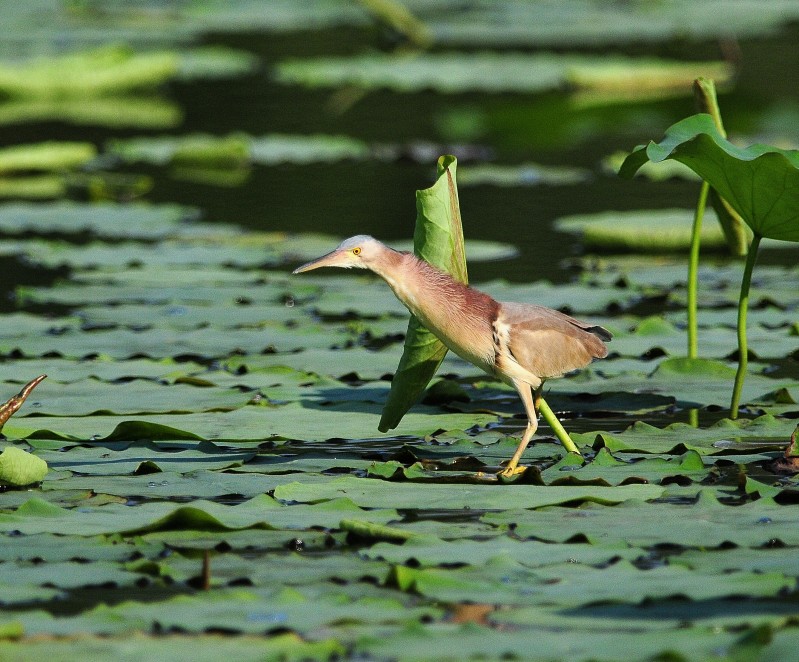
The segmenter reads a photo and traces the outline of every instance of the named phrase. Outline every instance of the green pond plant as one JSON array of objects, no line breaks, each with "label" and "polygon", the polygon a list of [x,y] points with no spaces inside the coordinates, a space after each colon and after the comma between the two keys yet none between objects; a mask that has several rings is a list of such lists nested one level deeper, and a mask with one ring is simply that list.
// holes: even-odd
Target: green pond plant
[{"label": "green pond plant", "polygon": [[799,242],[799,151],[780,149],[769,145],[755,144],[745,148],[737,147],[727,140],[710,114],[700,113],[684,119],[668,128],[662,141],[637,147],[625,160],[620,170],[622,176],[631,177],[646,162],[658,163],[670,159],[683,163],[695,172],[727,202],[749,227],[753,234],[744,269],[738,304],[737,328],[738,348],[738,364],[730,406],[730,415],[734,420],[738,415],[742,389],[748,366],[748,350],[746,322],[752,274],[762,238]]},{"label": "green pond plant", "polygon": [[[701,186],[694,217],[691,239],[687,288],[687,311],[688,357],[694,359],[698,357],[698,334],[697,311],[698,269],[702,226],[704,214],[709,195],[730,251],[735,255],[745,256],[750,239],[742,219],[727,202],[712,190],[708,181],[703,180]],[[698,110],[711,115],[720,134],[726,138],[713,80],[699,78],[694,81],[694,92]]]}]

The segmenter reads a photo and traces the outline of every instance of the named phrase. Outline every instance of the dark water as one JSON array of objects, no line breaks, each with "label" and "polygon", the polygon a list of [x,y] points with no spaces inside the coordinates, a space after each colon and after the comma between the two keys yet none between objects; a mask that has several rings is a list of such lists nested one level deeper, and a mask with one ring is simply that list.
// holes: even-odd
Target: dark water
[{"label": "dark water", "polygon": [[[638,181],[630,182],[601,172],[600,163],[606,155],[660,136],[668,125],[695,111],[691,97],[642,104],[628,108],[610,107],[582,113],[567,109],[561,116],[562,94],[525,95],[441,94],[431,91],[407,95],[384,90],[367,93],[342,113],[331,111],[332,91],[304,89],[270,82],[269,64],[284,57],[361,52],[380,44],[380,36],[367,29],[338,30],[283,36],[244,35],[219,37],[227,44],[263,55],[264,71],[246,80],[176,87],[174,96],[186,110],[185,132],[204,131],[211,133],[244,130],[258,136],[266,132],[344,134],[380,144],[399,144],[408,156],[393,162],[364,162],[258,168],[245,187],[225,191],[160,181],[154,197],[200,205],[210,216],[260,230],[316,231],[331,228],[342,237],[365,232],[386,240],[410,238],[415,216],[414,191],[432,183],[436,155],[453,151],[460,159],[460,169],[468,168],[473,151],[500,163],[534,162],[584,167],[595,173],[591,181],[568,186],[505,187],[481,186],[460,188],[461,207],[466,238],[509,241],[520,249],[520,258],[508,262],[472,265],[471,272],[475,281],[501,277],[513,280],[565,280],[562,260],[583,251],[576,239],[552,230],[552,220],[567,214],[643,208],[694,207],[698,185],[690,182],[668,182],[656,185]],[[772,37],[744,41],[735,45],[740,60],[739,75],[733,90],[718,95],[729,132],[752,132],[765,123],[761,114],[799,106],[799,26],[795,25]],[[484,135],[464,145],[452,144],[442,123],[450,112],[477,109],[491,117]],[[720,44],[680,42],[658,46],[656,56],[683,59],[720,58]],[[570,132],[573,126],[581,127],[580,138],[571,142],[548,138]],[[799,127],[779,125],[778,130],[799,140]],[[583,124],[600,127],[598,131],[584,130]],[[632,46],[626,52],[637,54],[638,47]]]},{"label": "dark water", "polygon": [[[566,214],[638,208],[693,207],[699,185],[675,181],[657,184],[624,180],[600,171],[601,158],[660,135],[668,125],[695,111],[691,97],[627,106],[614,106],[581,112],[567,107],[563,94],[535,95],[439,94],[433,91],[405,95],[386,90],[365,93],[341,113],[331,109],[332,92],[278,84],[269,77],[272,64],[285,57],[361,52],[386,45],[384,35],[368,27],[285,34],[208,35],[205,42],[243,49],[261,56],[261,70],[242,79],[170,85],[165,94],[185,110],[185,123],[167,134],[247,132],[257,136],[269,133],[338,134],[397,147],[400,159],[255,168],[245,185],[227,188],[177,181],[162,170],[136,165],[128,169],[153,175],[156,184],[147,198],[155,202],[177,202],[201,208],[207,219],[238,224],[256,230],[327,232],[343,236],[367,232],[387,241],[411,238],[415,214],[414,191],[432,183],[436,155],[451,152],[459,156],[462,170],[477,157],[501,163],[535,162],[589,168],[594,174],[589,182],[566,186],[507,187],[461,187],[460,198],[466,238],[512,242],[521,251],[517,260],[472,265],[473,281],[503,277],[511,280],[568,279],[562,260],[583,252],[578,240],[552,230],[552,220]],[[686,59],[719,58],[723,50],[737,53],[740,74],[732,90],[718,95],[728,130],[750,134],[770,127],[799,141],[799,128],[783,119],[799,116],[799,25],[791,25],[775,35],[726,45],[680,41],[659,45],[630,45],[625,52]],[[0,127],[0,145],[52,139],[92,140],[100,146],[108,139],[146,134],[138,130],[111,130],[55,124]],[[482,132],[471,140],[454,144],[446,120],[452,112],[476,112],[490,119]],[[794,259],[781,252],[766,252],[763,261]],[[38,277],[19,269],[13,271],[24,282]]]}]

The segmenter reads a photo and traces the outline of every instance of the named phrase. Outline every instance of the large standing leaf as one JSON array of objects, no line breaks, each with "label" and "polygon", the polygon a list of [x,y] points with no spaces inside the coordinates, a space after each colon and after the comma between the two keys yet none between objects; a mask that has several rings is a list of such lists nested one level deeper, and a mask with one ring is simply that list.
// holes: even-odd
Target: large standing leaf
[{"label": "large standing leaf", "polygon": [[[468,283],[463,236],[456,184],[456,172],[457,162],[454,156],[441,156],[438,161],[436,183],[430,188],[417,191],[417,215],[414,236],[414,248],[417,255],[431,264],[447,272],[461,282]],[[447,349],[440,340],[424,327],[416,317],[412,315],[408,326],[403,354],[393,380],[391,390],[385,405],[378,428],[383,432],[395,428],[408,409],[417,402],[447,353]]]},{"label": "large standing leaf", "polygon": [[711,116],[706,114],[697,114],[672,125],[661,142],[637,147],[625,160],[620,170],[622,176],[631,177],[646,161],[659,162],[670,159],[684,163],[702,177],[738,212],[757,235],[768,238],[799,242],[799,151],[779,149],[771,146],[758,144],[745,148],[736,147],[720,134]]}]

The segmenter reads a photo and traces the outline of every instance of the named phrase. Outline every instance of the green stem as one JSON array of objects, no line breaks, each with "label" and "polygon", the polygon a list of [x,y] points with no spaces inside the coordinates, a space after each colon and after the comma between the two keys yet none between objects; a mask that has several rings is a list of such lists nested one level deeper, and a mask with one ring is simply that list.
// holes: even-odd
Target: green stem
[{"label": "green stem", "polygon": [[730,419],[737,419],[743,384],[748,366],[748,352],[746,328],[747,313],[752,272],[757,256],[761,235],[755,234],[750,245],[745,265],[739,298],[737,328],[739,361],[735,379],[730,409]]},{"label": "green stem", "polygon": [[561,424],[557,417],[546,402],[542,396],[538,404],[538,409],[546,422],[551,428],[567,452],[575,453],[581,455],[580,451]]},{"label": "green stem", "polygon": [[698,354],[697,300],[698,280],[698,272],[701,230],[708,195],[710,187],[707,181],[703,181],[696,207],[693,223],[690,250],[687,288],[688,348],[688,358],[696,358]]}]

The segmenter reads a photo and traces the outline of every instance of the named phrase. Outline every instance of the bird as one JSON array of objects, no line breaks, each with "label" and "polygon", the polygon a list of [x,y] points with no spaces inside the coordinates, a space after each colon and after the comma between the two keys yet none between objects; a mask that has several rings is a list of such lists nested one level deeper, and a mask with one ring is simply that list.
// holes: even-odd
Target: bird
[{"label": "bird", "polygon": [[509,462],[498,474],[508,479],[524,470],[517,465],[538,427],[538,410],[544,382],[589,365],[593,360],[605,358],[609,352],[605,343],[612,339],[612,334],[603,327],[586,323],[553,309],[534,304],[497,301],[486,293],[458,281],[448,274],[409,252],[397,251],[368,235],[356,235],[345,240],[331,252],[298,267],[292,273],[297,274],[324,267],[357,268],[370,270],[385,281],[402,304],[452,352],[516,389],[524,406],[528,421],[517,449]]}]

